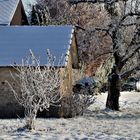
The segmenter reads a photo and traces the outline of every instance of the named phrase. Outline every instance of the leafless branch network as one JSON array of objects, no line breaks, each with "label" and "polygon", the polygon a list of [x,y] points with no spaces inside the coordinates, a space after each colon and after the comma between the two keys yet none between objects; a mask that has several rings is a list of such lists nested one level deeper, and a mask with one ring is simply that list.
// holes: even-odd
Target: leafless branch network
[{"label": "leafless branch network", "polygon": [[53,105],[59,104],[60,100],[61,100],[63,95],[60,92],[60,86],[63,79],[61,79],[60,74],[60,69],[54,65],[55,61],[55,59],[51,54],[49,50],[47,50],[47,64],[44,66],[40,66],[40,60],[36,58],[32,51],[30,49],[30,55],[26,60],[22,60],[22,65],[20,66],[13,66],[17,73],[16,75],[11,74],[14,80],[20,88],[20,93],[15,90],[13,86],[9,83],[8,83],[15,96],[15,97],[19,104],[23,106],[25,109],[26,128],[30,129],[34,129],[34,122],[37,116],[37,112],[39,111],[48,110],[52,104]]}]

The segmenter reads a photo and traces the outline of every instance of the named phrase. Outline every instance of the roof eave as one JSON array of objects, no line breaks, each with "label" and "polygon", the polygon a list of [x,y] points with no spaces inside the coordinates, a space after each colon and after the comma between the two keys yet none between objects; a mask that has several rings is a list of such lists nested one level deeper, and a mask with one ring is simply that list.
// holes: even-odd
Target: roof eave
[{"label": "roof eave", "polygon": [[68,60],[70,53],[70,49],[72,44],[73,36],[75,29],[75,28],[76,27],[72,26],[73,27],[71,33],[70,37],[71,35],[70,40],[68,48],[68,51],[66,53],[65,62],[64,66],[67,66],[68,62]]}]

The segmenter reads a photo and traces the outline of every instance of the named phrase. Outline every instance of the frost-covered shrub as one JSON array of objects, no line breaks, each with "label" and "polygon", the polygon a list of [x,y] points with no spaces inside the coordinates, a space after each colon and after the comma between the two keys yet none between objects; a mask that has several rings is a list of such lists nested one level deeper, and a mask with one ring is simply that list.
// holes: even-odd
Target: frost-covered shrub
[{"label": "frost-covered shrub", "polygon": [[96,98],[95,99],[94,95],[90,95],[89,90],[88,88],[83,88],[79,91],[75,92],[69,96],[65,97],[62,98],[61,103],[60,116],[63,117],[67,118],[72,117],[74,117],[78,115],[82,115],[87,108],[92,104],[93,104]]},{"label": "frost-covered shrub", "polygon": [[13,92],[16,99],[19,104],[24,107],[25,111],[24,113],[25,115],[26,124],[25,128],[30,130],[35,128],[34,124],[37,116],[38,111],[48,110],[52,105],[56,105],[56,103],[59,103],[62,97],[62,94],[60,94],[60,85],[62,81],[60,75],[60,69],[56,68],[54,64],[55,59],[54,58],[50,53],[49,49],[46,56],[48,61],[45,66],[41,67],[40,65],[40,61],[35,57],[32,51],[30,51],[30,55],[27,60],[23,60],[21,66],[16,66],[18,67],[13,66],[17,72],[16,77],[12,75],[13,79],[17,84],[20,88],[20,93],[16,91],[14,87],[8,81],[8,83],[10,87]]}]

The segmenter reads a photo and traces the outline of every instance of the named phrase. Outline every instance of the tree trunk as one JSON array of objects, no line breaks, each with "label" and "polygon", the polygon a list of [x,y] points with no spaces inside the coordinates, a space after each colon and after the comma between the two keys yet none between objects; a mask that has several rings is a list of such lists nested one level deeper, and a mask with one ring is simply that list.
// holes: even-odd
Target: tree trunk
[{"label": "tree trunk", "polygon": [[107,108],[118,111],[119,109],[119,103],[120,89],[120,83],[121,81],[119,76],[116,72],[116,69],[112,69],[112,72],[109,74],[108,79],[108,95],[106,105]]},{"label": "tree trunk", "polygon": [[24,128],[30,130],[34,130],[35,128],[35,118],[28,118],[28,120],[26,120],[26,126],[25,124]]},{"label": "tree trunk", "polygon": [[36,106],[34,109],[30,108],[29,109],[26,113],[28,114],[26,116],[25,114],[26,126],[25,124],[24,128],[30,130],[35,130],[35,122],[37,114],[38,109],[36,109]]}]

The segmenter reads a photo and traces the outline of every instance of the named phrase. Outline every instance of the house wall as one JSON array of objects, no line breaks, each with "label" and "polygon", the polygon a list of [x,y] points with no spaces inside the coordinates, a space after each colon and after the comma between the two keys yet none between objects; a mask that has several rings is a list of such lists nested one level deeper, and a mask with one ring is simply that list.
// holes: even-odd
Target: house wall
[{"label": "house wall", "polygon": [[[78,58],[78,54],[77,49],[76,40],[75,36],[73,36],[71,46],[69,52],[68,51],[67,63],[65,68],[61,68],[61,77],[65,79],[63,82],[62,81],[61,89],[61,93],[62,93],[66,96],[67,96],[72,93],[73,79],[72,75],[73,69],[74,68],[78,68],[78,61],[79,63]],[[64,77],[65,75],[65,78]]]},{"label": "house wall", "polygon": [[9,81],[14,87],[15,85],[16,90],[19,90],[17,84],[14,82],[10,73],[10,71],[13,73],[15,73],[15,70],[12,68],[0,68],[0,118],[17,117],[17,115],[19,116],[23,116],[23,109],[18,103],[15,99],[13,92],[10,89],[10,88],[6,82],[7,81]]},{"label": "house wall", "polygon": [[18,5],[14,15],[11,21],[10,25],[22,25],[22,2],[20,1]]},{"label": "house wall", "polygon": [[79,62],[78,55],[78,51],[76,39],[75,34],[74,35],[72,40],[71,49],[70,47],[71,58],[72,64],[72,68],[77,68],[75,69],[79,68]]},{"label": "house wall", "polygon": [[67,64],[65,68],[61,68],[60,70],[62,71],[60,71],[61,77],[61,82],[62,80],[61,84],[61,88],[60,89],[61,93],[65,96],[69,96],[67,95],[71,94],[72,88],[72,67],[71,54],[69,54],[68,59],[68,60]]},{"label": "house wall", "polygon": [[[6,81],[7,81],[13,86],[17,93],[20,93],[20,85],[12,78],[11,74],[11,72],[15,79],[17,72],[14,68],[10,67],[0,67],[0,118],[11,118],[24,117],[24,108],[19,104],[15,98],[14,94],[11,90],[9,86]],[[49,111],[38,112],[38,116],[45,117],[59,117],[58,111],[58,107],[51,106],[49,110]]]},{"label": "house wall", "polygon": [[[18,116],[23,117],[24,115],[24,108],[21,106],[19,104],[16,100],[14,96],[14,94],[11,90],[9,86],[6,82],[7,81],[12,85],[17,92],[18,93],[20,93],[20,84],[19,86],[17,82],[15,82],[11,75],[11,72],[15,79],[16,76],[14,76],[17,72],[14,68],[10,67],[4,67],[6,68],[1,67],[0,70],[0,118],[11,118],[15,117],[17,118]],[[67,67],[65,68],[60,69],[61,73],[61,78],[64,78],[64,80],[62,84],[61,85],[61,92],[63,92],[64,96],[68,96],[69,93],[70,95],[72,88],[72,79],[71,74],[72,68],[70,64],[71,64],[71,60],[70,58]],[[46,117],[60,117],[60,113],[59,115],[58,112],[57,108],[51,107],[51,108],[49,112],[45,111],[42,114],[40,111],[39,115]],[[66,73],[66,77],[62,76],[64,75],[64,70]],[[66,88],[67,86],[67,90]]]}]

